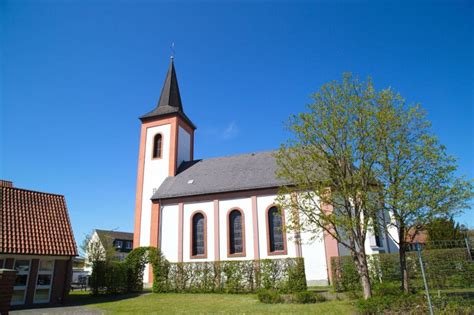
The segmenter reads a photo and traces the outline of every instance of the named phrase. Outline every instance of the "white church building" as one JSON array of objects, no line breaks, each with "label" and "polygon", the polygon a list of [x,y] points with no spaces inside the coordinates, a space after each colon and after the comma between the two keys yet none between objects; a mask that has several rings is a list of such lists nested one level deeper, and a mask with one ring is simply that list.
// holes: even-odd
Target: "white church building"
[{"label": "white church building", "polygon": [[[289,215],[288,210],[284,209],[280,213],[275,204],[278,188],[285,183],[275,176],[276,164],[272,152],[263,152],[208,159],[194,159],[194,139],[196,127],[183,110],[173,58],[170,64],[157,106],[150,112],[140,117],[141,123],[136,198],[134,235],[133,246],[154,246],[160,248],[169,262],[187,262],[267,259],[295,257],[304,257],[307,284],[327,284],[331,278],[330,260],[331,256],[348,255],[347,251],[334,239],[328,235],[323,235],[315,241],[310,241],[309,235],[302,233],[299,238],[284,228]],[[369,235],[366,245],[367,254],[391,251],[387,238]],[[153,283],[152,274],[147,268],[144,282]]]}]

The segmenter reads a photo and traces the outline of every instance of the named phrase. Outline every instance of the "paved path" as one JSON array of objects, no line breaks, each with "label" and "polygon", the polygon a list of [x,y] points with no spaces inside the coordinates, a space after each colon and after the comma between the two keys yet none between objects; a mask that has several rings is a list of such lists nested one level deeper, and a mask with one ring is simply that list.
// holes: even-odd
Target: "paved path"
[{"label": "paved path", "polygon": [[102,310],[90,309],[83,306],[61,306],[63,307],[40,308],[32,309],[18,310],[10,311],[10,314],[15,315],[30,315],[34,314],[41,315],[58,315],[62,314],[71,315],[100,315],[105,313]]}]

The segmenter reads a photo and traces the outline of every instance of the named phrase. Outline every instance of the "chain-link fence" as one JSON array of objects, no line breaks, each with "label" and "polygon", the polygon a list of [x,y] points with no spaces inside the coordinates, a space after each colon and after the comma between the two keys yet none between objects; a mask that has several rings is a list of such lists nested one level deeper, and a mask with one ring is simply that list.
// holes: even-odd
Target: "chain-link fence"
[{"label": "chain-link fence", "polygon": [[[407,252],[406,259],[409,284],[412,291],[425,292],[425,297],[419,294],[420,299],[417,303],[417,308],[413,309],[413,303],[407,303],[406,308],[402,305],[392,314],[421,314],[430,312],[429,304],[431,304],[435,313],[460,313],[455,309],[450,309],[453,304],[462,308],[465,304],[472,305],[466,309],[474,309],[474,280],[473,241],[468,239],[452,241],[433,241],[415,246],[418,250]],[[398,253],[371,255],[368,260],[371,279],[373,286],[391,284],[396,288],[400,286],[401,273]],[[360,290],[360,283],[358,274],[351,257],[333,257],[332,269],[335,289],[341,291]],[[400,304],[406,302],[402,300]]]}]

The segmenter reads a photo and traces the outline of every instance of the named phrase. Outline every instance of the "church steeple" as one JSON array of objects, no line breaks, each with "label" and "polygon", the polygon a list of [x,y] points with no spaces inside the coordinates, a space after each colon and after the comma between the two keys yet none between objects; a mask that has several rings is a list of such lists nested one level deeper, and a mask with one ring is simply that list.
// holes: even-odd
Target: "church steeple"
[{"label": "church steeple", "polygon": [[181,99],[179,89],[176,72],[174,64],[174,59],[175,58],[171,57],[169,66],[168,70],[161,93],[159,100],[155,109],[139,118],[143,121],[148,120],[155,118],[177,114],[183,118],[193,129],[197,129],[191,121],[184,113]]}]

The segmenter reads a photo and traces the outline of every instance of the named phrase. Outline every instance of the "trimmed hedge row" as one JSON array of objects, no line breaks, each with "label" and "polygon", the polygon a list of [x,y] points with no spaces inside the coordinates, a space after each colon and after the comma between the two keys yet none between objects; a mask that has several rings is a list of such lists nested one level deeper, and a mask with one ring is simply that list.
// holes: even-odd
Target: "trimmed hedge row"
[{"label": "trimmed hedge row", "polygon": [[141,247],[133,250],[123,262],[107,261],[94,261],[92,274],[89,280],[89,285],[93,294],[120,294],[130,292],[143,291],[143,279],[145,266],[149,263],[152,267],[154,279],[153,292],[203,292],[248,293],[257,291],[262,288],[277,290],[282,293],[299,292],[307,289],[303,258],[253,260],[208,262],[169,263],[158,248],[150,247]]},{"label": "trimmed hedge row", "polygon": [[278,290],[280,292],[297,292],[306,290],[306,280],[304,266],[304,260],[301,258],[289,258],[285,259],[248,260],[236,261],[204,262],[174,263],[162,262],[157,265],[153,265],[154,279],[154,292],[190,292],[209,293],[214,292],[237,293],[252,293],[257,291],[262,288]]},{"label": "trimmed hedge row", "polygon": [[[433,289],[456,288],[474,287],[474,265],[469,259],[466,249],[459,248],[449,249],[423,250],[422,255],[429,287]],[[401,276],[398,253],[391,254],[377,254],[369,256],[368,260],[371,279],[373,283],[399,281]],[[345,256],[341,257],[332,257],[332,265],[333,285],[336,291],[348,291],[360,289],[360,279],[355,266],[350,256]],[[409,252],[407,255],[407,266],[409,279],[411,287],[420,288],[424,287],[418,257],[416,252]]]}]

